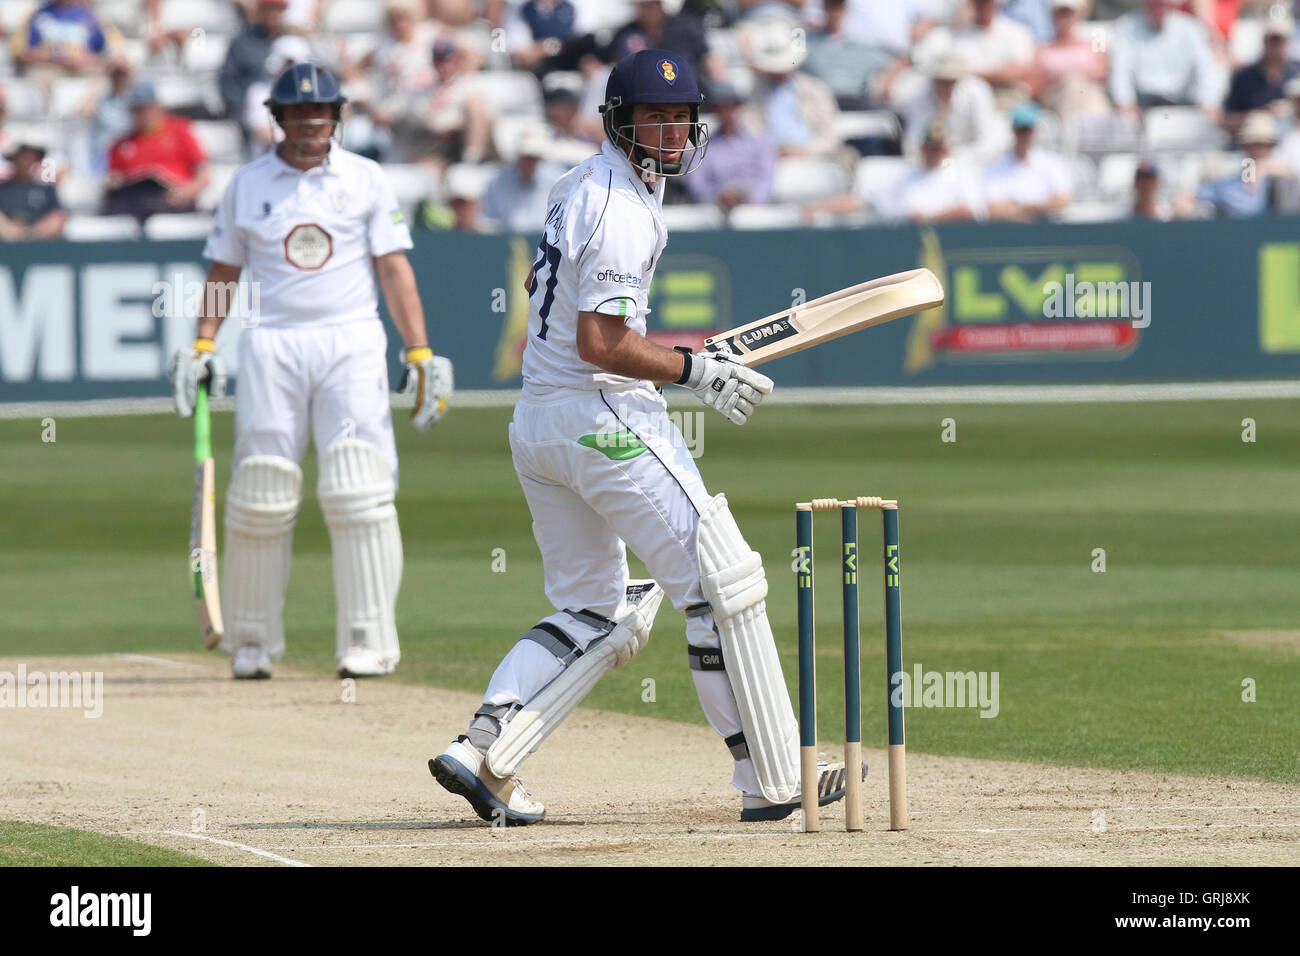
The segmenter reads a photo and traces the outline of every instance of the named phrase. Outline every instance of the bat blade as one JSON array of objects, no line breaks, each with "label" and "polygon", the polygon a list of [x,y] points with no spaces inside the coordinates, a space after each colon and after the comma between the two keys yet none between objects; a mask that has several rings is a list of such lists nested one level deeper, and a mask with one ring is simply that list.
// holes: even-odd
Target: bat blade
[{"label": "bat blade", "polygon": [[940,305],[944,300],[944,292],[937,278],[928,269],[919,269],[873,280],[839,291],[706,339],[703,350],[728,355],[733,361],[752,367],[780,358],[861,330]]},{"label": "bat blade", "polygon": [[210,650],[216,647],[225,633],[219,597],[215,511],[215,467],[210,448],[210,428],[206,383],[199,388],[195,411],[195,454],[189,548],[189,568],[193,583],[196,614],[204,647]]}]

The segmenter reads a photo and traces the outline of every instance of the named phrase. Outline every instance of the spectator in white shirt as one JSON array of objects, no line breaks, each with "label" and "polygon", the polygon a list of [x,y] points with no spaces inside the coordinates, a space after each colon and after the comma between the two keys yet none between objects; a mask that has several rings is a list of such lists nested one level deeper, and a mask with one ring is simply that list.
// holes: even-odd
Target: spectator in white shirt
[{"label": "spectator in white shirt", "polygon": [[1032,104],[1025,104],[1015,109],[1012,118],[1015,145],[1011,151],[993,162],[984,173],[984,191],[990,218],[1024,222],[1040,220],[1070,205],[1072,190],[1069,171],[1064,161],[1056,154],[1033,146],[1035,128],[1039,118],[1039,108]]},{"label": "spectator in white shirt", "polygon": [[998,9],[1000,0],[971,0],[972,22],[954,31],[950,47],[951,51],[961,57],[971,72],[985,81],[999,94],[1019,92],[1032,68],[1035,44],[1033,34],[1028,27],[1001,14]]},{"label": "spectator in white shirt", "polygon": [[925,131],[920,149],[920,159],[900,178],[888,175],[885,179],[860,177],[856,185],[855,192],[806,204],[801,211],[811,221],[824,214],[852,215],[870,211],[884,221],[924,223],[984,220],[987,216],[987,209],[977,174],[968,164],[953,159],[949,152],[949,138],[943,122],[935,121]]},{"label": "spectator in white shirt", "polygon": [[531,234],[540,232],[546,219],[548,195],[553,185],[565,171],[566,167],[544,160],[550,139],[545,130],[530,130],[524,135],[516,162],[503,167],[487,184],[479,211],[486,228],[493,227],[514,234]]},{"label": "spectator in white shirt", "polygon": [[1144,9],[1126,14],[1116,21],[1111,49],[1110,96],[1122,114],[1137,122],[1142,109],[1153,106],[1196,105],[1217,122],[1220,114],[1218,107],[1220,84],[1214,70],[1213,56],[1206,29],[1200,21],[1177,10],[1172,0],[1145,0]]},{"label": "spectator in white shirt", "polygon": [[950,54],[937,61],[932,70],[931,80],[921,93],[904,108],[904,153],[912,159],[919,159],[923,139],[936,119],[944,124],[948,144],[954,158],[982,164],[1009,148],[1011,137],[1006,117],[997,110],[991,88],[980,78],[970,75],[959,57]]}]

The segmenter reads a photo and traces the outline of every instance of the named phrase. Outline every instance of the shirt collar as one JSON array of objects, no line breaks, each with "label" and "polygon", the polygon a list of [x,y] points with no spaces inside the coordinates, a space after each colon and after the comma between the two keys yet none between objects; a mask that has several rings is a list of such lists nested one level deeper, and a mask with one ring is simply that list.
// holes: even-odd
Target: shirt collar
[{"label": "shirt collar", "polygon": [[288,175],[302,176],[307,175],[328,175],[335,172],[332,161],[334,147],[332,146],[322,163],[308,170],[302,170],[287,163],[279,154],[277,147],[271,150],[273,168],[275,176]]},{"label": "shirt collar", "polygon": [[662,176],[658,176],[652,192],[639,192],[645,189],[645,184],[641,177],[641,169],[635,164],[620,150],[607,140],[602,145],[601,150],[602,154],[615,169],[623,172],[635,187],[643,198],[652,194],[662,202],[666,179]]}]

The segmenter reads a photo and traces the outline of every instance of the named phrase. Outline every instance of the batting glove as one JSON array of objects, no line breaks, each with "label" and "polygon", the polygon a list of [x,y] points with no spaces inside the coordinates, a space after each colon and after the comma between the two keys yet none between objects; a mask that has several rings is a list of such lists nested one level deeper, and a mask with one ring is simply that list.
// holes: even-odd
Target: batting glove
[{"label": "batting glove", "polygon": [[193,413],[199,383],[205,381],[209,383],[209,397],[215,399],[224,397],[227,379],[224,363],[216,353],[213,339],[200,337],[196,339],[192,350],[179,349],[173,356],[169,366],[169,376],[176,410],[182,418],[189,418]]},{"label": "batting glove", "polygon": [[684,365],[683,373],[676,383],[692,391],[700,400],[736,424],[743,425],[763,398],[772,392],[774,384],[770,378],[744,366],[706,354],[692,354],[683,349]]},{"label": "batting glove", "polygon": [[415,398],[410,418],[412,425],[419,430],[425,430],[442,419],[448,407],[448,401],[454,390],[453,368],[449,358],[435,355],[430,347],[422,346],[407,349],[404,372],[398,389],[399,393],[406,395],[414,394]]}]

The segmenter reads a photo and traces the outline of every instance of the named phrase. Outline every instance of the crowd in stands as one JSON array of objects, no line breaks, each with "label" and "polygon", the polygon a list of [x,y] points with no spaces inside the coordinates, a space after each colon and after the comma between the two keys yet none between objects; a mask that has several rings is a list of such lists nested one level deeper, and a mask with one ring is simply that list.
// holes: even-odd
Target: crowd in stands
[{"label": "crowd in stands", "polygon": [[611,65],[628,52],[651,47],[672,49],[693,67],[704,91],[711,143],[703,166],[689,178],[671,181],[665,210],[670,228],[774,228],[895,222],[1235,218],[1300,212],[1300,0],[368,0],[5,0],[0,5],[0,240],[202,236],[233,169],[272,148],[280,134],[264,104],[273,78],[293,63],[312,60],[337,73],[348,101],[339,135],[343,146],[381,162],[418,227],[473,232],[537,232],[553,181],[597,149],[603,137],[598,111]]}]

